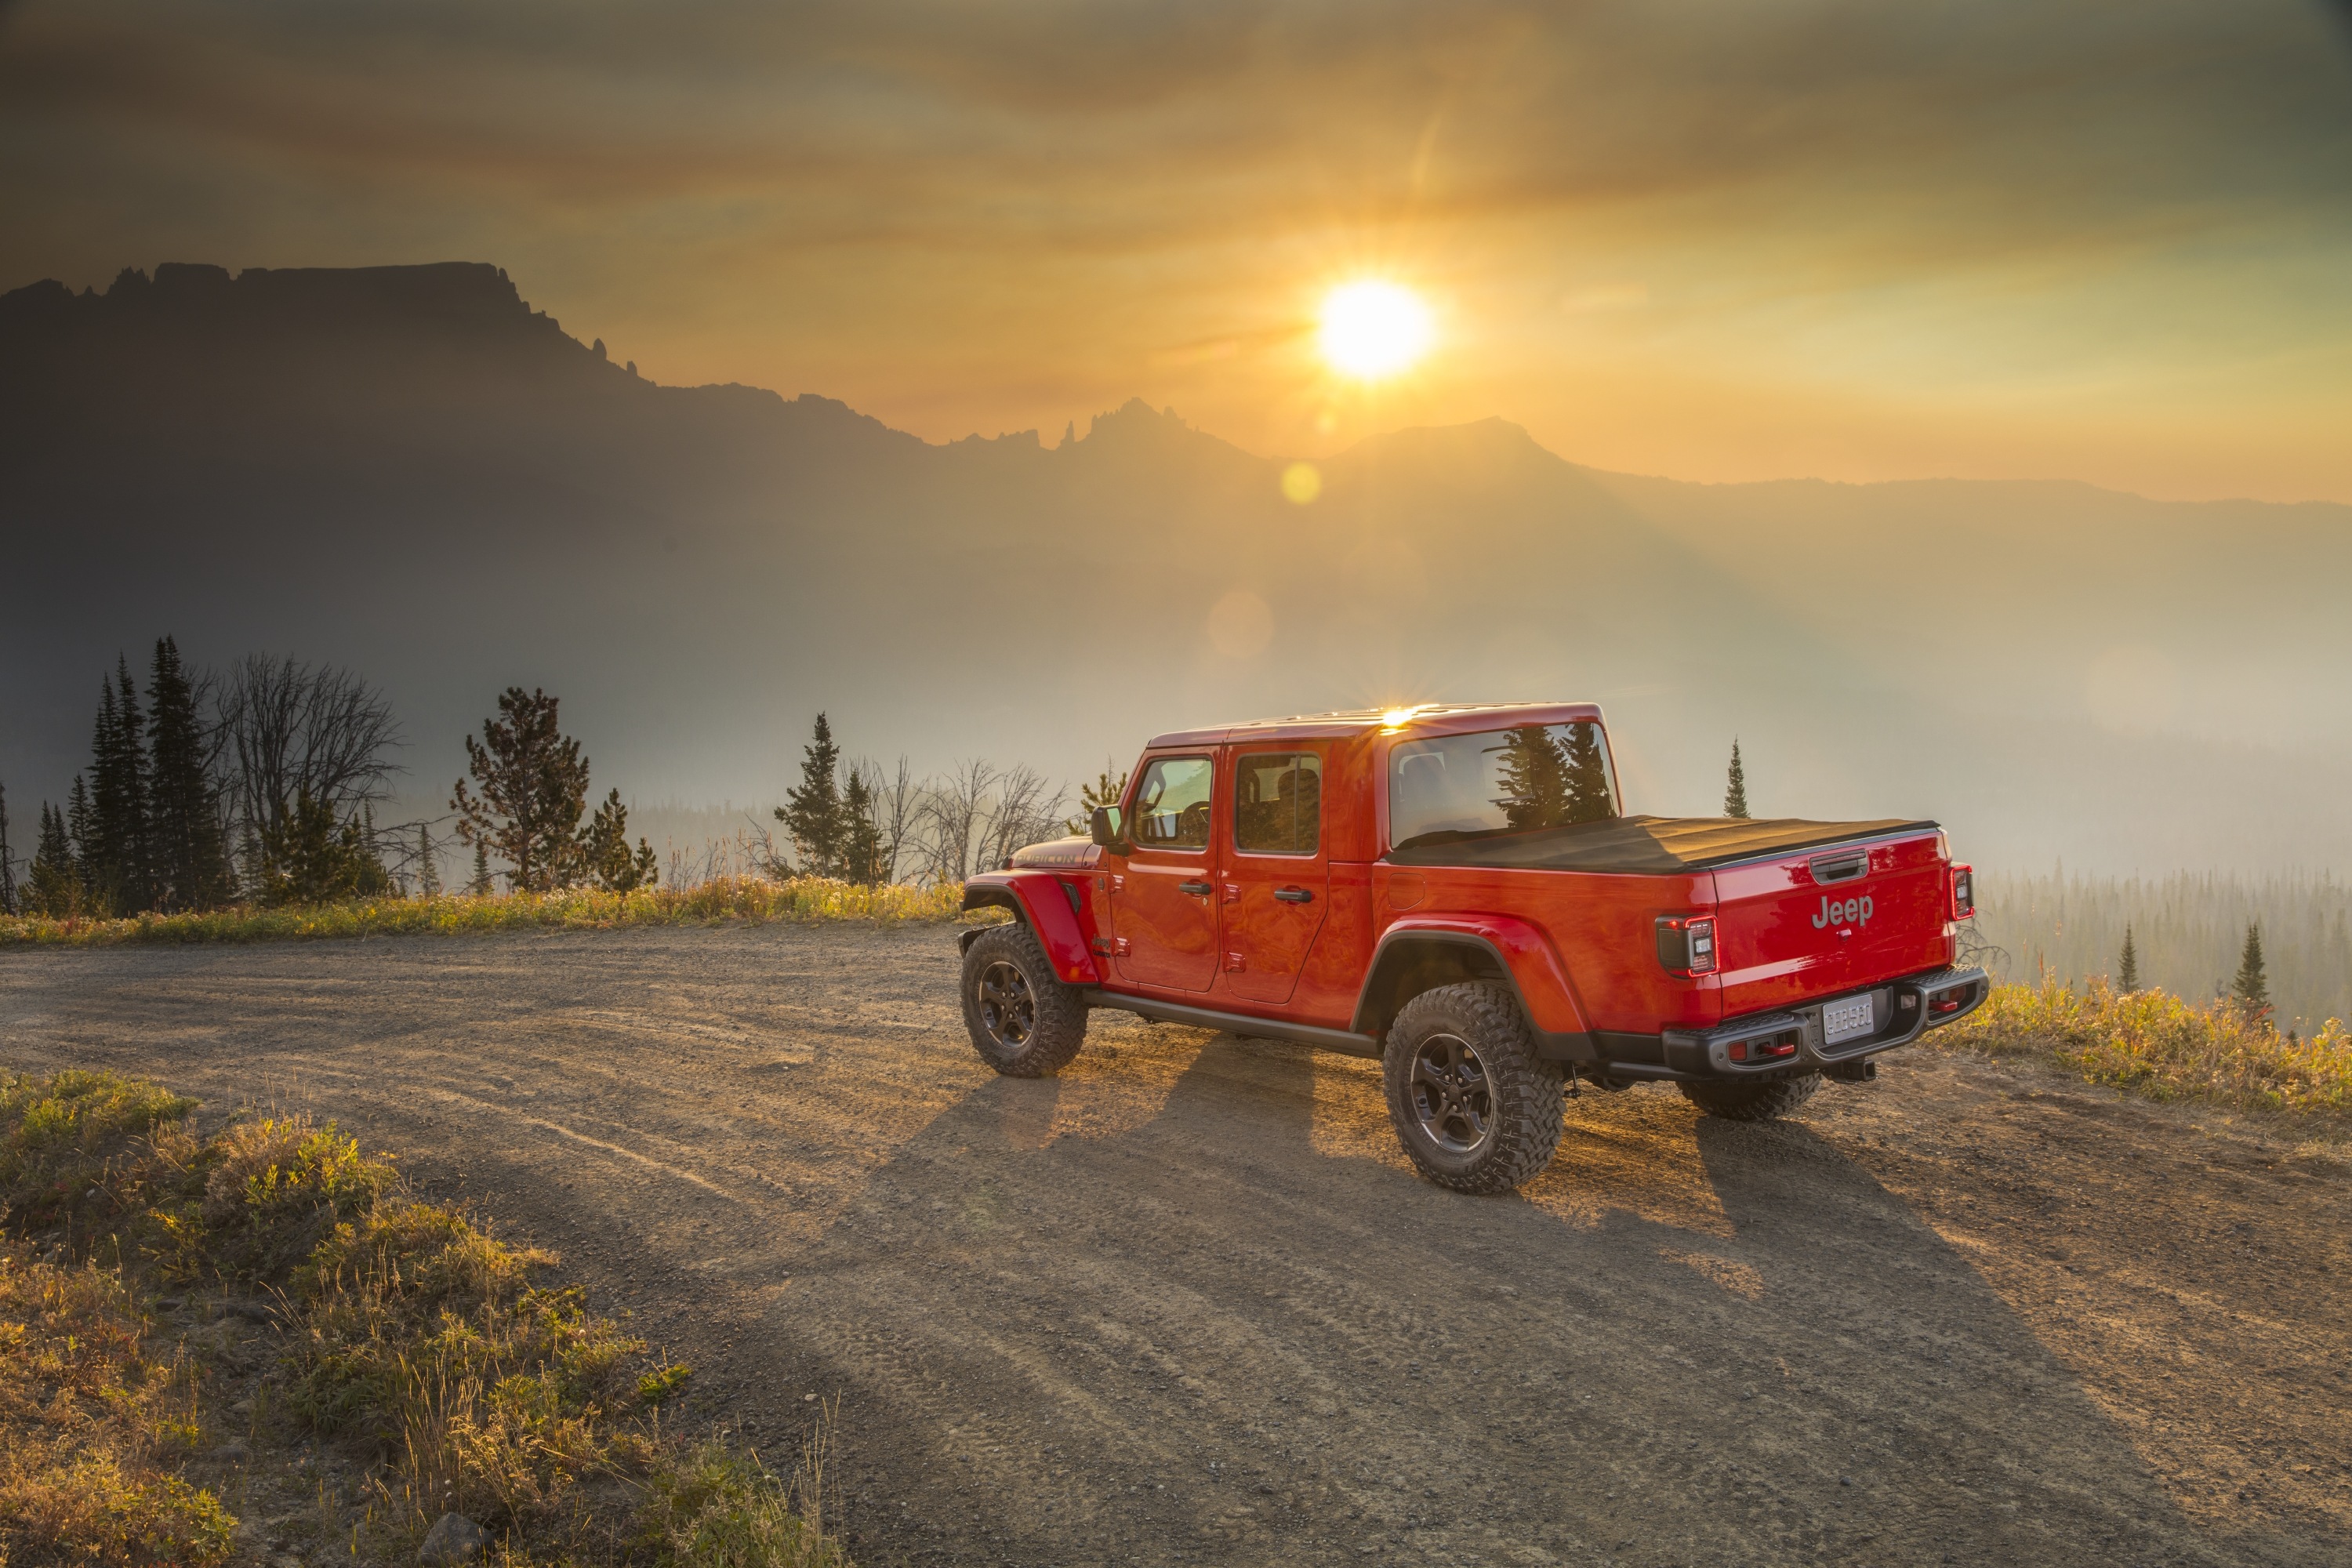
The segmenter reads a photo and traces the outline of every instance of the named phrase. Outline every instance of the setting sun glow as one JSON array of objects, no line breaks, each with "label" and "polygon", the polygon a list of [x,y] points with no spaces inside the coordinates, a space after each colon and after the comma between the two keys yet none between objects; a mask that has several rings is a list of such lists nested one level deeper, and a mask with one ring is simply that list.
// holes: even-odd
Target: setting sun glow
[{"label": "setting sun glow", "polygon": [[1397,285],[1374,279],[1341,285],[1326,297],[1321,312],[1320,344],[1325,358],[1341,373],[1370,381],[1408,369],[1429,349],[1433,328],[1428,309],[1413,293]]}]

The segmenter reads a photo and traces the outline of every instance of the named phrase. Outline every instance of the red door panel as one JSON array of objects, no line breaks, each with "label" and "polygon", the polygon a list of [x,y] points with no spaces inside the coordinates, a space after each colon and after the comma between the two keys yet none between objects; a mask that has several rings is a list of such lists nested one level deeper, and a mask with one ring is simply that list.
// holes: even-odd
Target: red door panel
[{"label": "red door panel", "polygon": [[1313,749],[1234,752],[1227,797],[1233,804],[1220,893],[1223,929],[1223,989],[1236,1000],[1267,1005],[1289,1002],[1329,904],[1328,836],[1322,831],[1322,760]]},{"label": "red door panel", "polygon": [[1114,961],[1120,980],[1140,985],[1191,991],[1207,991],[1219,973],[1217,894],[1209,849],[1214,763],[1206,754],[1147,758],[1127,809],[1127,824],[1134,849],[1112,879],[1111,905],[1115,935]]}]

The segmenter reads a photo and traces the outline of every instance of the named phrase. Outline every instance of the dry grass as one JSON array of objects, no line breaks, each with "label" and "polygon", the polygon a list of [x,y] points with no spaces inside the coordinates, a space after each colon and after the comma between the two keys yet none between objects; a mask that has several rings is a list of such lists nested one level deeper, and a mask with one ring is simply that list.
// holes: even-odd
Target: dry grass
[{"label": "dry grass", "polygon": [[413,1562],[418,1541],[444,1511],[462,1512],[492,1531],[502,1563],[829,1568],[847,1561],[823,1529],[823,1431],[789,1484],[719,1441],[690,1442],[664,1423],[662,1407],[689,1375],[585,1307],[577,1292],[536,1288],[530,1275],[552,1258],[504,1244],[457,1212],[408,1195],[386,1157],[369,1157],[333,1127],[294,1116],[252,1119],[200,1141],[185,1126],[192,1102],[107,1073],[0,1079],[0,1564],[221,1563],[237,1523],[203,1476],[203,1457],[224,1441],[206,1407],[205,1356],[161,1338],[143,1305],[154,1281],[206,1282],[243,1311],[278,1321],[273,1365],[250,1382],[244,1436],[280,1449],[305,1436],[343,1457],[345,1484],[320,1485],[315,1544],[360,1562]]},{"label": "dry grass", "polygon": [[0,1560],[13,1563],[209,1564],[226,1560],[234,1521],[215,1495],[175,1474],[173,1465],[194,1448],[202,1434],[195,1367],[173,1346],[158,1342],[120,1268],[49,1262],[20,1242],[0,1247]]},{"label": "dry grass", "polygon": [[243,906],[205,912],[100,920],[0,916],[0,945],[93,946],[132,942],[190,943],[358,938],[398,934],[456,934],[536,929],[606,929],[639,925],[945,921],[958,917],[962,895],[960,884],[863,886],[814,877],[782,881],[733,876],[683,889],[659,888],[620,893],[578,889],[551,893],[364,900],[317,906],[268,909]]},{"label": "dry grass", "polygon": [[2200,1100],[2242,1110],[2311,1113],[2338,1118],[2352,1112],[2352,1032],[2334,1019],[2307,1037],[2292,1038],[2265,1023],[2248,1020],[2227,1000],[2197,1005],[2158,989],[2120,994],[2100,979],[2077,989],[2049,978],[2038,986],[2016,984],[1997,987],[1984,1006],[1964,1023],[1927,1037],[1937,1044],[2044,1059],[2093,1082],[2108,1084],[2164,1100]]}]

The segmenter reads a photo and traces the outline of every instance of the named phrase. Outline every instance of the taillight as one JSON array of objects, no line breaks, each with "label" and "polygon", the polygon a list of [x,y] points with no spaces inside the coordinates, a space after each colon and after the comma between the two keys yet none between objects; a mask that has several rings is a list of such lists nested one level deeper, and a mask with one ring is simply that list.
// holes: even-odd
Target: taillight
[{"label": "taillight", "polygon": [[1976,912],[1973,899],[1973,874],[1971,866],[1957,864],[1950,868],[1951,913],[1953,920],[1969,919]]},{"label": "taillight", "polygon": [[1671,973],[1686,977],[1714,973],[1718,968],[1714,917],[1660,917],[1655,923],[1657,957],[1662,966]]}]

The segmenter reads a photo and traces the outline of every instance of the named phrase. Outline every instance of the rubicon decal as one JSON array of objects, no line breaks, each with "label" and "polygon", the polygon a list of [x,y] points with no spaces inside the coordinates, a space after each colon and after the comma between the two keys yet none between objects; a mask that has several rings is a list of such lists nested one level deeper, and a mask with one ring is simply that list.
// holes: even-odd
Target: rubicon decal
[{"label": "rubicon decal", "polygon": [[1824,929],[1833,924],[1855,923],[1866,925],[1874,912],[1873,900],[1868,896],[1840,901],[1833,901],[1823,896],[1820,912],[1813,917],[1811,923],[1815,929]]}]

